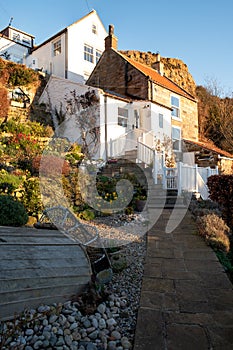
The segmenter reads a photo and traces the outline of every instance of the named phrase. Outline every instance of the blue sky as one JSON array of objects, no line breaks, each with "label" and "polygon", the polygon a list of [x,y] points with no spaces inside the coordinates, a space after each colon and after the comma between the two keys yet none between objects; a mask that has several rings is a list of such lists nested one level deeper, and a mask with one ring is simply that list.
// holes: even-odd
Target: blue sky
[{"label": "blue sky", "polygon": [[92,8],[97,11],[107,30],[109,24],[115,24],[115,33],[118,37],[118,48],[123,50],[130,49],[155,52],[159,51],[162,57],[172,57],[182,59],[187,65],[197,85],[205,85],[210,81],[214,81],[228,95],[233,95],[233,16],[233,0],[223,0],[219,2],[212,0],[196,0],[191,2],[182,0],[168,0],[159,2],[155,0],[70,0],[63,1],[50,0],[35,2],[27,0],[18,1],[0,0],[0,28],[2,29],[8,25],[11,17],[13,17],[12,26],[34,35],[36,44],[40,43],[88,13]]}]

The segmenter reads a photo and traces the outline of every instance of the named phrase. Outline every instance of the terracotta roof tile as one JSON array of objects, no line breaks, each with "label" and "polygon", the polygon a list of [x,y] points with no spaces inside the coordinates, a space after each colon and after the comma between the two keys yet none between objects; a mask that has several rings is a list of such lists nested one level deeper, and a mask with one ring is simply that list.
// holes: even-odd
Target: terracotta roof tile
[{"label": "terracotta roof tile", "polygon": [[185,139],[183,140],[188,143],[196,145],[203,148],[207,150],[209,150],[219,154],[222,156],[233,159],[233,155],[230,153],[219,148],[211,143],[202,141],[196,141]]},{"label": "terracotta roof tile", "polygon": [[148,66],[133,60],[129,58],[123,54],[119,54],[133,66],[143,73],[145,75],[149,77],[157,84],[185,97],[193,100],[196,101],[194,96],[193,96],[181,88],[176,84],[166,77],[161,75],[154,69]]}]

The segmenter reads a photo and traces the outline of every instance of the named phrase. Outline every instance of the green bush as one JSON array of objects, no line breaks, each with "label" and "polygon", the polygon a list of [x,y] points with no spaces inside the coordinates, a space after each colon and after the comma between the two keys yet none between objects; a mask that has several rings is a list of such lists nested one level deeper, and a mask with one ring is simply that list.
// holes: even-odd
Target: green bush
[{"label": "green bush", "polygon": [[32,69],[28,68],[21,64],[17,64],[12,62],[8,62],[5,69],[7,69],[9,76],[8,82],[9,86],[19,86],[26,85],[39,80],[38,77],[40,76]]},{"label": "green bush", "polygon": [[22,203],[19,202],[11,196],[7,195],[0,195],[0,225],[3,226],[21,226],[26,224],[28,220],[28,216],[24,207]]},{"label": "green bush", "polygon": [[32,177],[30,178],[25,180],[24,183],[24,192],[22,198],[21,196],[21,201],[25,207],[29,215],[38,218],[40,214],[41,214],[43,210],[43,206],[41,196],[39,183],[39,179],[37,178]]},{"label": "green bush", "polygon": [[15,190],[19,188],[19,187],[22,182],[22,178],[18,176],[11,174],[10,174],[4,170],[1,170],[0,173],[0,193],[12,194]]},{"label": "green bush", "polygon": [[93,220],[95,218],[95,214],[93,210],[87,209],[79,213],[79,217],[84,220],[88,220],[86,221]]}]

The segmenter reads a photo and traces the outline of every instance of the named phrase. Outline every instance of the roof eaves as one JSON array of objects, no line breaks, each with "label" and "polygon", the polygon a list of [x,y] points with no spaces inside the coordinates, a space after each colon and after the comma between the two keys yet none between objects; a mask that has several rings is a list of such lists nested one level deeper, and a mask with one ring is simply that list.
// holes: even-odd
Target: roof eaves
[{"label": "roof eaves", "polygon": [[[125,55],[117,51],[118,54],[124,58],[127,62],[133,66],[138,70],[145,76],[156,84],[165,88],[169,90],[170,91],[174,92],[192,100],[195,102],[197,102],[197,101],[194,96],[193,96],[183,89],[178,85],[171,80],[165,76],[163,76],[163,78],[168,80],[171,83],[177,87],[177,88],[182,91],[179,93],[176,91],[174,91],[170,88],[163,84],[159,82],[154,80],[151,76],[142,71],[139,67],[133,64],[133,59],[129,60],[128,59]],[[153,68],[145,66],[147,68],[152,70]],[[141,64],[143,65],[142,62]],[[155,69],[154,71],[156,72]]]},{"label": "roof eaves", "polygon": [[51,37],[49,38],[45,41],[37,46],[34,47],[32,51],[32,52],[35,51],[41,47],[45,45],[56,38],[60,36],[66,32],[67,32],[67,27],[63,29]]},{"label": "roof eaves", "polygon": [[195,141],[187,139],[183,139],[184,141],[192,144],[207,150],[214,152],[230,159],[233,160],[233,155],[226,151],[220,149],[216,146],[209,145],[203,142],[199,141]]}]

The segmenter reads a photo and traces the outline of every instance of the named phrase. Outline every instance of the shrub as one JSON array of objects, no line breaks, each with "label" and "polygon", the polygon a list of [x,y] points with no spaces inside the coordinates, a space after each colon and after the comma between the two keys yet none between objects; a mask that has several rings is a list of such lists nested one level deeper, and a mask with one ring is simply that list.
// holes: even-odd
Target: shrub
[{"label": "shrub", "polygon": [[222,208],[223,216],[229,226],[233,228],[233,175],[213,175],[208,178],[207,185],[209,189],[210,195],[210,199],[218,203]]},{"label": "shrub", "polygon": [[41,198],[40,188],[39,183],[39,179],[37,178],[33,178],[33,177],[24,181],[24,192],[22,198],[21,196],[21,201],[26,209],[28,214],[31,216],[37,217],[38,218],[40,213],[41,214],[43,210],[43,206]]},{"label": "shrub", "polygon": [[12,62],[8,62],[5,69],[7,69],[9,73],[9,77],[8,82],[9,86],[20,86],[30,84],[30,83],[38,81],[38,73],[37,73],[32,69],[28,68],[21,64],[17,64]]},{"label": "shrub", "polygon": [[0,118],[3,118],[7,119],[9,106],[8,93],[6,88],[0,86]]},{"label": "shrub", "polygon": [[26,224],[28,220],[28,216],[24,207],[23,204],[19,202],[11,196],[7,195],[0,195],[0,225],[5,226],[21,226]]},{"label": "shrub", "polygon": [[211,213],[213,214],[208,214],[197,218],[197,223],[199,231],[199,234],[204,238],[206,242],[214,248],[218,250],[221,250],[225,252],[229,252],[230,248],[230,243],[229,236],[230,230],[223,220],[223,219],[216,215],[217,214]]},{"label": "shrub", "polygon": [[79,213],[79,216],[80,218],[88,221],[89,220],[93,220],[95,218],[95,214],[93,210],[87,209]]},{"label": "shrub", "polygon": [[22,182],[22,178],[16,175],[10,174],[4,170],[1,170],[0,173],[0,193],[4,193],[11,194],[17,189],[18,189],[20,185]]}]

